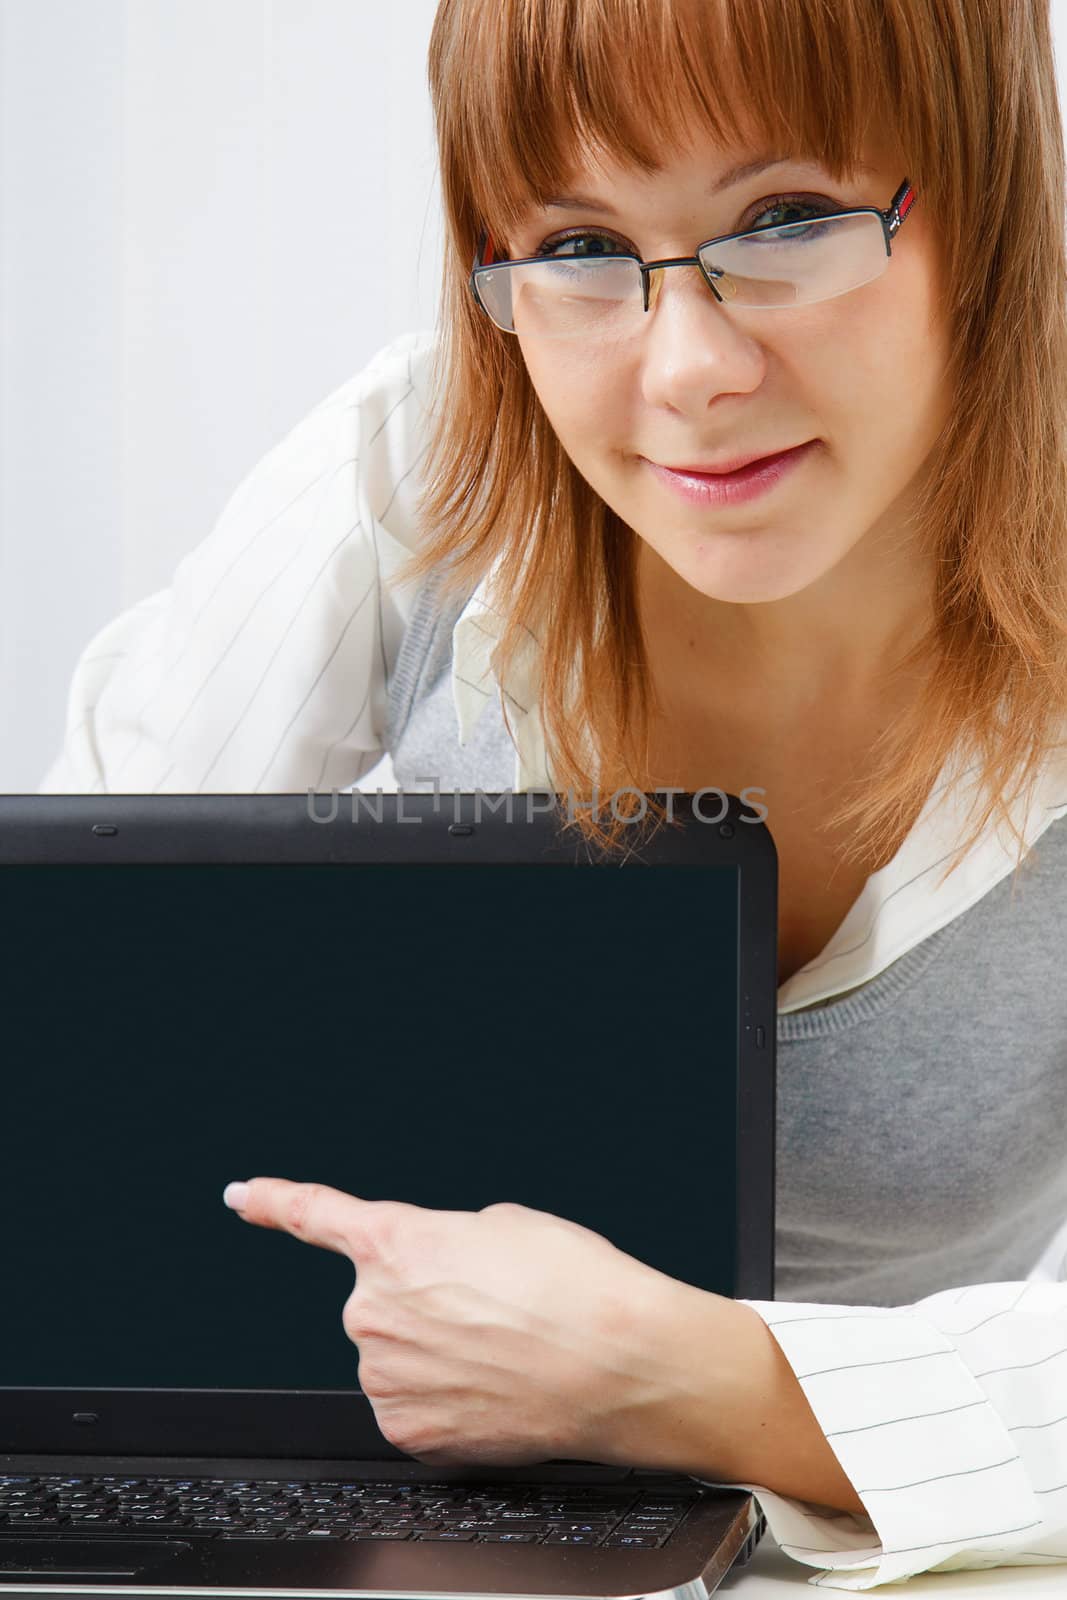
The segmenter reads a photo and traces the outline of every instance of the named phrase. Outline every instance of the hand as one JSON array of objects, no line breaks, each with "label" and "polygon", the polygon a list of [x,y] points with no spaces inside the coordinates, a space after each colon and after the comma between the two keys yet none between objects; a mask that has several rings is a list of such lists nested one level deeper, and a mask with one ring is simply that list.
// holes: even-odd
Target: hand
[{"label": "hand", "polygon": [[478,1462],[521,1466],[560,1457],[623,1464],[615,1453],[616,1420],[657,1404],[663,1391],[648,1340],[649,1303],[687,1287],[619,1250],[601,1235],[570,1221],[513,1203],[494,1203],[477,1212],[439,1211],[403,1202],[365,1200],[324,1185],[263,1176],[250,1180],[238,1213],[246,1220],[347,1256],[357,1269],[357,1284],[343,1307],[342,1326],[360,1352],[359,1379],[384,1437],[402,1451],[434,1466]]}]

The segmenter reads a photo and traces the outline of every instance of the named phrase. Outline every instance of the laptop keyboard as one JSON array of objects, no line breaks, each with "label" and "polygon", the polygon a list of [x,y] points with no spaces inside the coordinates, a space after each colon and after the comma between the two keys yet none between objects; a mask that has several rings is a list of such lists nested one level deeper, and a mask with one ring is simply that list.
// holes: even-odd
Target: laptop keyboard
[{"label": "laptop keyboard", "polygon": [[623,1489],[606,1486],[505,1483],[403,1483],[365,1480],[293,1481],[257,1479],[34,1475],[0,1475],[0,1534],[46,1529],[66,1533],[89,1529],[115,1533],[206,1535],[222,1539],[356,1540],[374,1539],[587,1545],[657,1549],[665,1543],[700,1497],[700,1490]]}]

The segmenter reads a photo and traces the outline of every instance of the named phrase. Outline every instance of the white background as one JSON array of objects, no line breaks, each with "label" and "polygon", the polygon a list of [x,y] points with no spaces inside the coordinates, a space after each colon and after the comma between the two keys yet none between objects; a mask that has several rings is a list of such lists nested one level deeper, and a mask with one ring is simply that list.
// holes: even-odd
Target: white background
[{"label": "white background", "polygon": [[[77,656],[106,620],[167,582],[180,557],[207,535],[239,480],[308,410],[400,332],[435,324],[440,263],[440,206],[425,64],[434,0],[0,0],[0,792],[34,792],[61,743],[67,686]],[[1067,80],[1067,0],[1053,0],[1062,86]]]},{"label": "white background", "polygon": [[434,0],[0,0],[0,791],[34,792],[61,743],[68,682],[77,657],[99,627],[142,596],[166,585],[181,556],[207,535],[239,480],[307,411],[401,331],[436,324],[441,231],[435,151],[425,66]]}]

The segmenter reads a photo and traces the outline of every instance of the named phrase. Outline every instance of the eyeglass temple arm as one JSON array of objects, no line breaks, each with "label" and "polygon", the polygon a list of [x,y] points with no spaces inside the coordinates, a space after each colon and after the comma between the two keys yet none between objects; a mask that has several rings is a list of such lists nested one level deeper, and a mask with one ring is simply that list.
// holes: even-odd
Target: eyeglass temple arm
[{"label": "eyeglass temple arm", "polygon": [[886,224],[889,238],[893,238],[918,197],[910,179],[905,179],[891,201],[890,205],[883,214]]}]

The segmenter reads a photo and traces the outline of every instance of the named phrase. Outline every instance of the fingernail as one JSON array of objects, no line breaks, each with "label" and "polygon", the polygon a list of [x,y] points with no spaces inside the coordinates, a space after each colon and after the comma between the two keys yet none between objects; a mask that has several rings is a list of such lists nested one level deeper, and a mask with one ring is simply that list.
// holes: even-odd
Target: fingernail
[{"label": "fingernail", "polygon": [[247,1204],[248,1192],[248,1182],[231,1181],[224,1189],[222,1198],[225,1204],[232,1209],[240,1210]]}]

